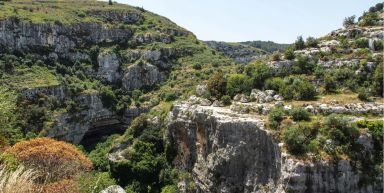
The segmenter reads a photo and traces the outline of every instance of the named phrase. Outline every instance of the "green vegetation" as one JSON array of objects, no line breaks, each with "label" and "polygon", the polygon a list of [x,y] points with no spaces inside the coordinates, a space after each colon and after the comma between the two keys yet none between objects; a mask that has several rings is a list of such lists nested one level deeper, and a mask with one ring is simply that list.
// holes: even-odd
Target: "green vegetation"
[{"label": "green vegetation", "polygon": [[276,51],[281,51],[288,47],[290,45],[288,44],[281,44],[275,43],[271,41],[248,41],[246,42],[240,42],[243,44],[247,45],[264,50],[270,53],[272,53]]}]

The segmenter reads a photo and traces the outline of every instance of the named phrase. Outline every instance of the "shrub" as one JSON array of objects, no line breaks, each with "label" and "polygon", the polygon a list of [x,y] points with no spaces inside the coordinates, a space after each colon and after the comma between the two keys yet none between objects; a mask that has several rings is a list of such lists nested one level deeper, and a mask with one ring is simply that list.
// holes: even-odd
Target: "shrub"
[{"label": "shrub", "polygon": [[295,57],[293,48],[290,47],[286,49],[284,53],[284,55],[285,59],[289,60],[293,60]]},{"label": "shrub", "polygon": [[173,92],[171,93],[166,92],[164,97],[165,101],[169,102],[172,101],[176,100],[178,98],[177,94]]},{"label": "shrub", "polygon": [[70,178],[80,172],[85,171],[90,171],[92,168],[92,162],[81,152],[73,145],[63,142],[58,141],[48,138],[37,138],[27,141],[23,141],[16,144],[12,147],[7,150],[6,153],[15,156],[18,161],[29,168],[36,169],[34,170],[39,171],[39,175],[43,181],[46,179],[49,182],[54,182],[63,179]]},{"label": "shrub", "polygon": [[115,180],[111,178],[108,172],[97,172],[93,173],[85,173],[78,176],[75,180],[78,184],[81,193],[89,193],[93,192],[98,193],[107,188],[111,186],[116,184]]},{"label": "shrub", "polygon": [[336,92],[337,87],[337,83],[335,78],[332,76],[328,74],[327,74],[324,79],[324,83],[325,85],[324,87],[326,92],[331,93]]},{"label": "shrub", "polygon": [[272,75],[272,73],[269,67],[264,63],[259,62],[255,62],[246,66],[245,71],[246,75],[252,78],[251,79],[251,80],[253,87],[260,88],[262,88],[264,85],[265,80],[271,77]]},{"label": "shrub", "polygon": [[279,108],[274,108],[276,109],[272,109],[269,113],[268,116],[269,120],[269,124],[271,128],[276,129],[280,126],[281,121],[284,119],[284,114],[285,116],[283,109]]},{"label": "shrub", "polygon": [[138,137],[148,125],[148,120],[147,122],[148,116],[145,114],[141,114],[141,115],[134,119],[131,124],[128,130],[127,131],[128,133],[133,135],[133,137]]},{"label": "shrub", "polygon": [[348,17],[344,19],[343,24],[344,27],[347,28],[351,26],[355,25],[355,20],[356,16],[354,15],[349,17]]},{"label": "shrub", "polygon": [[356,47],[359,48],[367,48],[369,47],[368,40],[369,39],[364,38],[359,38],[361,39],[357,39],[355,42]]},{"label": "shrub", "polygon": [[302,108],[295,108],[293,109],[289,112],[292,117],[294,121],[309,121],[310,119],[310,113],[306,110]]},{"label": "shrub", "polygon": [[278,91],[284,86],[284,82],[282,78],[278,77],[274,77],[274,78],[267,79],[265,82],[265,89],[268,89]]},{"label": "shrub", "polygon": [[300,128],[294,126],[290,126],[292,127],[289,127],[283,131],[283,140],[289,152],[295,155],[300,155],[304,153],[305,153],[306,147],[306,137],[300,129]]},{"label": "shrub", "polygon": [[226,88],[228,95],[233,96],[240,93],[249,92],[251,88],[251,82],[248,77],[242,74],[231,74],[228,76],[227,83],[227,88]]},{"label": "shrub", "polygon": [[42,192],[45,193],[53,193],[51,192],[60,193],[80,193],[80,190],[78,185],[75,181],[66,179],[58,182],[50,183],[44,186]]},{"label": "shrub", "polygon": [[373,81],[372,79],[373,84],[372,85],[373,89],[372,89],[375,95],[383,97],[384,96],[384,92],[383,87],[384,89],[383,80],[383,63],[379,63],[376,67],[374,72],[373,75]]},{"label": "shrub", "polygon": [[359,88],[358,94],[358,98],[362,101],[370,101],[370,94],[368,90],[369,89],[365,89],[361,88],[360,90]]},{"label": "shrub", "polygon": [[372,26],[377,25],[377,23],[380,19],[379,15],[377,15],[379,14],[375,12],[373,13],[367,13],[361,17],[360,24],[362,26]]},{"label": "shrub", "polygon": [[318,47],[318,45],[319,41],[316,39],[312,37],[308,37],[306,41],[306,47]]},{"label": "shrub", "polygon": [[161,193],[177,193],[179,192],[177,186],[173,185],[167,185],[169,186],[165,186],[164,189],[163,187]]},{"label": "shrub", "polygon": [[222,101],[225,106],[226,104],[226,106],[231,104],[231,97],[227,95],[225,95],[221,98],[221,102]]},{"label": "shrub", "polygon": [[202,69],[202,65],[198,63],[197,63],[193,65],[193,69],[197,70],[201,70]]},{"label": "shrub", "polygon": [[111,87],[109,87],[105,86],[101,88],[101,90],[100,94],[103,105],[107,108],[114,108],[112,107],[116,104],[117,100],[116,96]]},{"label": "shrub", "polygon": [[350,120],[347,118],[343,116],[331,114],[327,118],[325,122],[325,125],[327,129],[329,137],[335,141],[341,144],[346,144],[350,142],[354,142],[357,138],[359,135],[359,131],[356,125],[351,124]]},{"label": "shrub", "polygon": [[218,73],[214,75],[208,80],[207,87],[212,96],[219,98],[226,93],[226,89],[227,83],[226,79],[224,78],[222,73]]},{"label": "shrub", "polygon": [[282,96],[286,99],[305,100],[309,100],[314,99],[317,94],[315,87],[310,83],[304,79],[300,77],[296,77],[292,76],[284,79],[284,85],[279,91]]},{"label": "shrub", "polygon": [[274,52],[272,55],[272,61],[280,61],[280,54],[278,52]]},{"label": "shrub", "polygon": [[109,169],[109,165],[107,155],[111,149],[113,142],[118,136],[119,135],[111,135],[106,141],[97,144],[94,150],[93,150],[89,153],[89,157],[93,164],[95,168],[96,169],[100,171],[108,171]]}]

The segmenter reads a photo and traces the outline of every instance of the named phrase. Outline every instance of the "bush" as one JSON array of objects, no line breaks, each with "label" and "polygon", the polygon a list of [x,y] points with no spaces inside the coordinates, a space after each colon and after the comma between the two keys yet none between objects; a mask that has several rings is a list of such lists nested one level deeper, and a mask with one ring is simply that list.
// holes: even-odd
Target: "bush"
[{"label": "bush", "polygon": [[340,144],[346,144],[355,141],[359,135],[359,131],[356,125],[351,124],[350,120],[347,118],[343,116],[331,114],[327,118],[325,122],[325,125],[327,129],[329,137]]},{"label": "bush", "polygon": [[374,71],[372,80],[373,84],[372,85],[373,89],[372,89],[375,95],[378,96],[384,97],[384,92],[383,87],[384,89],[383,78],[383,63],[378,63],[380,64],[376,65],[375,71]]},{"label": "bush", "polygon": [[278,52],[274,52],[272,55],[272,61],[280,61],[280,54]]},{"label": "bush", "polygon": [[318,45],[319,41],[316,39],[312,37],[308,37],[306,41],[306,47],[318,47]]},{"label": "bush", "polygon": [[284,80],[279,77],[275,77],[273,78],[267,79],[265,82],[265,89],[273,90],[278,91],[284,86]]},{"label": "bush", "polygon": [[331,75],[327,74],[324,79],[324,83],[325,85],[324,87],[326,92],[328,93],[332,93],[336,92],[337,88],[337,83],[335,78]]},{"label": "bush", "polygon": [[310,83],[304,79],[300,77],[296,77],[292,76],[284,79],[284,85],[279,91],[282,96],[286,99],[291,100],[289,99],[302,100],[310,100],[315,98],[317,94],[315,87]]},{"label": "bush", "polygon": [[285,59],[289,60],[293,60],[295,58],[294,51],[291,47],[290,47],[286,49],[284,53],[284,55]]},{"label": "bush", "polygon": [[242,93],[250,92],[251,88],[251,82],[249,78],[246,75],[242,74],[231,74],[228,76],[227,83],[227,88],[226,88],[228,96],[233,96],[237,94]]},{"label": "bush", "polygon": [[105,86],[101,88],[101,94],[100,92],[102,102],[105,107],[108,108],[113,108],[117,101],[117,100],[116,96],[111,87],[109,87]]},{"label": "bush", "polygon": [[173,185],[167,185],[169,186],[165,186],[164,189],[163,187],[161,193],[177,193],[179,192],[177,186]]},{"label": "bush", "polygon": [[358,98],[362,101],[370,101],[370,94],[368,90],[369,89],[365,89],[361,88],[358,92]]},{"label": "bush", "polygon": [[193,65],[193,69],[197,70],[201,70],[202,69],[202,65],[198,63],[197,63]]},{"label": "bush", "polygon": [[258,88],[262,88],[264,85],[265,80],[271,77],[272,75],[272,73],[269,67],[264,63],[259,62],[255,62],[246,66],[245,71],[246,75],[252,78],[251,79],[251,80],[253,87]]},{"label": "bush", "polygon": [[354,15],[349,17],[348,17],[344,19],[343,24],[344,27],[347,28],[351,26],[355,25],[355,20],[356,16]]},{"label": "bush", "polygon": [[295,42],[294,46],[295,50],[301,50],[305,48],[305,43],[302,37],[303,36],[299,36]]},{"label": "bush", "polygon": [[217,73],[210,78],[207,83],[207,87],[212,96],[217,97],[215,98],[219,98],[222,96],[226,93],[226,89],[227,83],[226,79],[224,78],[222,73]]},{"label": "bush", "polygon": [[309,112],[306,110],[302,108],[295,108],[293,109],[289,112],[292,117],[294,121],[308,121],[310,120],[310,116],[311,116]]},{"label": "bush", "polygon": [[379,15],[377,15],[379,14],[375,12],[373,13],[367,13],[361,17],[360,24],[362,26],[372,26],[377,25],[377,24],[380,19]]},{"label": "bush", "polygon": [[368,39],[364,38],[359,38],[361,39],[357,39],[355,42],[356,47],[359,48],[368,48],[369,46]]},{"label": "bush", "polygon": [[276,109],[272,109],[269,113],[268,116],[269,120],[269,124],[271,128],[276,129],[279,127],[281,122],[284,118],[285,113],[284,113],[283,109],[279,108],[274,108]]},{"label": "bush", "polygon": [[7,150],[6,153],[12,155],[21,163],[27,167],[39,171],[39,177],[43,180],[47,180],[47,182],[54,182],[63,179],[71,178],[72,177],[80,172],[89,171],[93,168],[92,163],[88,158],[73,145],[63,142],[58,141],[48,138],[37,138],[27,141],[23,141],[16,144],[12,147]]},{"label": "bush", "polygon": [[225,95],[221,98],[221,102],[222,101],[225,106],[226,104],[226,106],[231,104],[231,97],[227,95]]},{"label": "bush", "polygon": [[289,127],[283,131],[283,140],[289,152],[295,155],[300,155],[306,152],[306,146],[305,144],[307,143],[306,137],[300,129],[300,128],[294,126],[290,126],[292,127]]},{"label": "bush", "polygon": [[111,178],[108,172],[104,172],[98,173],[100,172],[97,172],[93,173],[85,173],[81,175],[80,175],[76,178],[76,182],[78,182],[78,185],[81,193],[88,193],[93,192],[98,193],[107,188],[111,186],[116,184],[115,180]]},{"label": "bush", "polygon": [[141,115],[134,119],[131,124],[128,130],[127,131],[128,133],[133,135],[133,137],[138,137],[148,125],[148,120],[147,122],[148,116],[145,114],[141,114]]},{"label": "bush", "polygon": [[89,153],[89,157],[93,164],[95,168],[96,169],[100,171],[108,171],[109,169],[109,165],[107,156],[110,150],[111,150],[111,146],[113,145],[113,141],[119,136],[117,135],[113,135],[109,137],[108,138],[105,142],[99,143],[96,146],[94,150],[93,150]]},{"label": "bush", "polygon": [[78,185],[75,181],[71,180],[65,179],[57,182],[51,183],[50,183],[44,186],[42,192],[45,193],[53,193],[51,192],[60,193],[80,193],[80,190]]}]

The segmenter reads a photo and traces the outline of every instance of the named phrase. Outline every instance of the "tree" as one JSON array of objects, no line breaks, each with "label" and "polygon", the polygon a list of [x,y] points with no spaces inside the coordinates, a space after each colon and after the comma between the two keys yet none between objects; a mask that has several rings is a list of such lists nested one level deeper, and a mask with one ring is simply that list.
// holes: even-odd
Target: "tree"
[{"label": "tree", "polygon": [[113,5],[112,0],[109,0],[109,5]]},{"label": "tree", "polygon": [[306,46],[309,47],[318,47],[318,40],[312,37],[308,37],[306,41]]},{"label": "tree", "polygon": [[301,50],[305,48],[305,43],[302,37],[303,36],[298,36],[297,40],[295,42],[294,47],[295,45],[295,50]]},{"label": "tree", "polygon": [[286,49],[284,53],[284,55],[285,59],[289,60],[293,60],[295,58],[294,51],[292,47],[290,47]]},{"label": "tree", "polygon": [[22,164],[29,168],[39,171],[39,177],[42,181],[46,180],[48,182],[55,182],[59,181],[63,179],[70,179],[75,175],[83,171],[89,171],[93,168],[92,163],[82,152],[77,149],[74,145],[48,138],[37,138],[27,141],[23,141],[16,144],[12,147],[7,150],[6,153],[13,156]]},{"label": "tree", "polygon": [[343,24],[344,27],[347,28],[351,26],[355,25],[355,20],[356,16],[354,15],[349,17],[348,17],[344,19]]},{"label": "tree", "polygon": [[227,91],[228,95],[233,96],[237,94],[246,92],[250,91],[251,87],[251,82],[249,78],[246,75],[242,74],[231,74],[230,76],[229,74],[227,85]]},{"label": "tree", "polygon": [[253,87],[260,88],[264,86],[264,84],[265,80],[271,77],[272,73],[268,65],[264,64],[265,63],[255,62],[257,63],[253,63],[246,66],[245,71],[246,75],[250,77],[251,77],[251,79]]},{"label": "tree", "polygon": [[226,93],[226,89],[227,83],[226,79],[224,78],[222,73],[218,73],[214,75],[208,80],[207,87],[212,96],[219,98],[225,94]]}]

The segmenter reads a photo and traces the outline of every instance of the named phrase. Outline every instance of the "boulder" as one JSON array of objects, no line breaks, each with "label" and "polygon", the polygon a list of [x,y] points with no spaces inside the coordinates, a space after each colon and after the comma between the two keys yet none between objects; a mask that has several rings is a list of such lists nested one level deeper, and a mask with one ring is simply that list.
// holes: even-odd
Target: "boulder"
[{"label": "boulder", "polygon": [[113,186],[110,186],[104,190],[103,190],[99,193],[126,193],[126,192],[121,186],[115,185],[111,185]]}]

